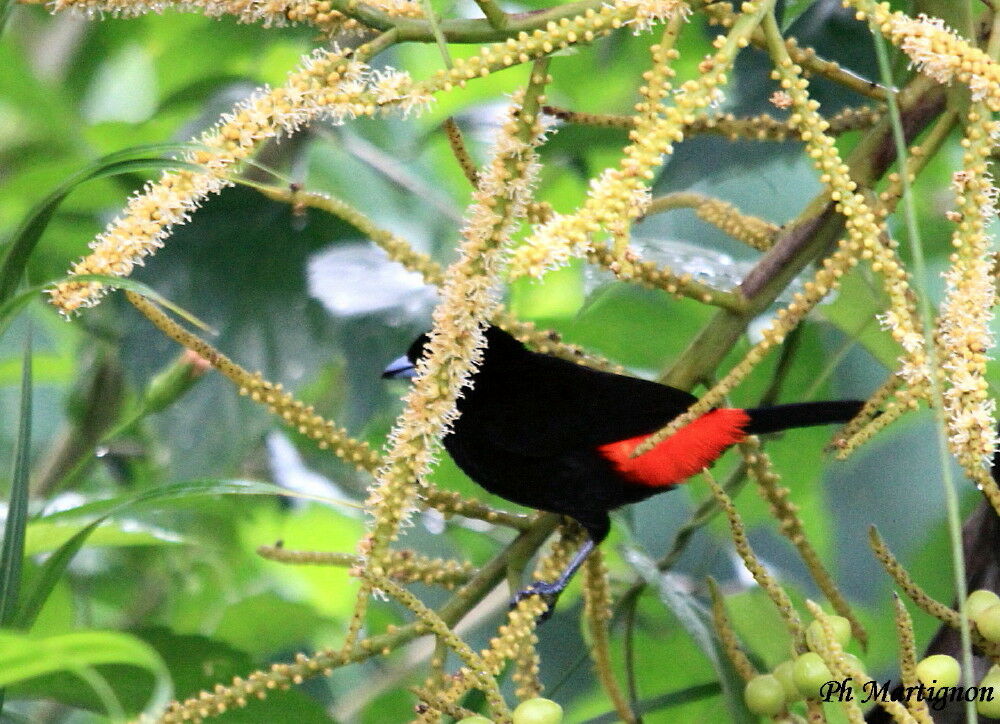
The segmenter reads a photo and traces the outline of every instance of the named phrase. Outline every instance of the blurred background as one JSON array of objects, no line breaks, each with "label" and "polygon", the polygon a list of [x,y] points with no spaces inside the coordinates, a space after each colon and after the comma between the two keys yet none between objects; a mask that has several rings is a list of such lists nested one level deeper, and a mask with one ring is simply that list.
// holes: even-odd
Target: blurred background
[{"label": "blurred background", "polygon": [[[286,566],[258,558],[255,547],[281,540],[287,547],[353,552],[365,521],[354,508],[263,495],[186,500],[116,516],[94,533],[58,583],[32,630],[43,635],[88,628],[130,631],[151,644],[166,660],[180,698],[302,651],[339,645],[357,588],[343,569]],[[314,210],[296,211],[241,185],[207,202],[135,276],[218,331],[211,342],[246,368],[257,369],[379,449],[401,405],[402,383],[381,381],[379,371],[427,327],[436,295],[347,224]],[[127,416],[153,377],[181,352],[116,294],[67,323],[43,303],[29,305],[0,338],[0,497],[5,497],[13,455],[25,328],[34,327],[33,504],[48,511],[185,481],[249,479],[347,501],[362,501],[370,479],[283,426],[210,371],[175,403],[92,450],[102,434]],[[311,28],[266,28],[171,11],[129,19],[48,13],[41,7],[18,6],[0,42],[0,238],[8,240],[35,204],[94,158],[133,146],[189,140],[261,84],[277,84],[318,41]],[[908,416],[844,463],[823,452],[830,429],[797,430],[766,444],[815,544],[871,631],[867,670],[881,680],[891,674],[896,656],[887,579],[866,545],[866,528],[873,523],[929,593],[950,602],[952,580],[932,423],[925,413]],[[337,195],[443,263],[452,259],[470,190],[438,126],[454,115],[477,161],[484,161],[508,97],[527,77],[524,67],[501,72],[443,96],[420,118],[367,120],[336,127],[319,124],[263,149],[255,180]],[[600,270],[576,263],[537,282],[518,281],[504,293],[513,311],[644,376],[653,378],[671,364],[713,313],[703,305],[617,282]],[[878,283],[860,268],[790,341],[780,401],[866,397],[884,380],[896,351],[873,317],[882,305]],[[665,167],[653,194],[687,189],[713,195],[779,225],[795,217],[820,186],[798,143],[762,144],[704,136],[685,142]],[[410,719],[427,646],[417,645],[281,692],[222,719],[251,722],[395,722]],[[646,722],[722,721],[713,666],[654,594],[639,602],[635,672],[641,698],[678,694],[681,703],[647,717]],[[578,111],[630,113],[652,35],[619,34],[552,61],[548,102]],[[788,652],[783,628],[734,555],[722,520],[699,531],[674,570],[678,590],[702,595],[705,575],[721,581],[740,634],[767,666]],[[733,287],[759,255],[681,209],[638,223],[632,241],[644,255],[721,288]],[[29,264],[33,284],[60,277],[145,179],[131,173],[82,183],[60,206]],[[611,710],[585,658],[577,583],[539,634],[546,695],[564,704],[568,722],[587,722]],[[626,138],[621,130],[562,125],[541,150],[545,166],[538,195],[565,213],[582,202],[589,179],[616,162]],[[630,545],[658,557],[708,491],[701,480],[620,513],[606,548],[615,579],[628,583],[634,575],[618,551]],[[783,8],[788,31],[864,77],[874,77],[869,35],[832,2],[801,2]],[[101,709],[85,687],[68,675],[48,677],[8,693],[6,710],[32,721],[91,721]],[[404,543],[428,554],[484,562],[511,536],[509,530],[426,514]],[[932,256],[929,287],[937,293],[948,250],[949,180],[960,149],[954,139],[918,183],[920,223]],[[755,548],[799,599],[818,594],[754,490],[736,499]],[[741,115],[778,111],[766,102],[774,89],[763,60],[744,53],[722,109]],[[90,520],[30,523],[28,581],[43,559]],[[442,65],[436,47],[407,45],[377,59],[424,78]],[[691,76],[714,36],[698,19],[681,36],[680,77]],[[773,353],[733,395],[736,404],[756,402],[772,383],[779,355]],[[477,613],[465,638],[483,644],[506,608],[503,591]],[[443,459],[433,481],[504,508]],[[818,80],[813,87],[827,115],[865,100]],[[368,614],[372,629],[408,619],[400,607],[379,603]],[[122,705],[141,707],[149,686],[123,677]],[[915,615],[919,646],[930,639],[937,622]],[[722,480],[737,462],[732,452],[714,470]],[[976,491],[963,482],[963,511],[975,504]],[[417,586],[424,600],[440,603],[445,593]],[[459,3],[439,10],[450,16],[477,12]],[[842,153],[857,143],[857,132],[839,138]],[[748,348],[744,339],[729,358],[735,362]]]}]

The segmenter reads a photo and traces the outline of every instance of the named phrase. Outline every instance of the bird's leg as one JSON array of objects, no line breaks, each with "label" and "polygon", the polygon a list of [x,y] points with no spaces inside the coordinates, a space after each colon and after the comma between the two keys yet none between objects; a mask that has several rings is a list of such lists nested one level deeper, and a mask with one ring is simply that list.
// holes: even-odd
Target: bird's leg
[{"label": "bird's leg", "polygon": [[595,547],[593,539],[589,538],[580,548],[567,566],[555,581],[551,582],[539,581],[534,583],[515,594],[511,602],[512,608],[525,598],[538,594],[547,605],[547,609],[539,618],[539,623],[548,619],[552,614],[559,596],[567,586],[572,577],[585,561]]}]

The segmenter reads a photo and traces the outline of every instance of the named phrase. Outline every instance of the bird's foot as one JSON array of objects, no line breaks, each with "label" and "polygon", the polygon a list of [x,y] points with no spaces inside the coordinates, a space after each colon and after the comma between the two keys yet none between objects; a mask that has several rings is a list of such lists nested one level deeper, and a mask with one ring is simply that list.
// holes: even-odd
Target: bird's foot
[{"label": "bird's foot", "polygon": [[550,582],[538,581],[516,593],[511,600],[510,607],[514,608],[523,600],[533,596],[539,596],[546,605],[545,611],[539,615],[537,623],[542,623],[550,618],[560,595],[565,588],[565,584],[560,582]]}]

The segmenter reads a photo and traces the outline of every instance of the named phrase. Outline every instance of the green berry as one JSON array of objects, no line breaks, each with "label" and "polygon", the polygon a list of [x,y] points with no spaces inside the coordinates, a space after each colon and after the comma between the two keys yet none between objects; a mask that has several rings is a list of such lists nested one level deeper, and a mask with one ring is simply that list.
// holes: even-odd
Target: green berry
[{"label": "green berry", "polygon": [[970,593],[966,601],[966,613],[971,620],[975,621],[980,613],[989,608],[1000,603],[1000,596],[990,590],[979,589]]},{"label": "green berry", "polygon": [[1000,605],[994,605],[984,610],[974,619],[980,633],[988,640],[995,643],[1000,642]]},{"label": "green berry", "polygon": [[802,696],[795,683],[793,678],[794,666],[794,661],[790,660],[786,660],[774,668],[772,674],[782,685],[786,702],[790,703],[800,700]]},{"label": "green berry", "polygon": [[560,724],[563,717],[562,707],[554,701],[543,698],[534,698],[522,702],[513,712],[512,718],[513,724]]},{"label": "green berry", "polygon": [[794,660],[793,679],[797,688],[803,696],[817,698],[820,688],[829,681],[833,680],[833,676],[826,664],[816,652],[807,652]]},{"label": "green berry", "polygon": [[457,724],[494,724],[491,720],[484,716],[476,714],[478,715],[474,715],[466,717],[457,722]]},{"label": "green berry", "polygon": [[773,674],[757,675],[747,682],[744,692],[744,699],[750,711],[758,715],[772,716],[781,712],[785,707],[785,693],[783,685]]},{"label": "green berry", "polygon": [[948,655],[938,654],[926,657],[916,664],[916,676],[925,686],[946,687],[956,686],[961,678],[961,667],[956,659]]},{"label": "green berry", "polygon": [[[1000,718],[1000,698],[995,692],[992,701],[981,700],[977,701],[976,707],[979,714],[986,717],[996,718]],[[988,687],[992,687],[996,693],[1000,690],[1000,670],[995,665],[986,674],[979,684],[980,691]]]},{"label": "green berry", "polygon": [[865,672],[864,663],[856,656],[850,653],[845,652],[844,656],[850,666],[860,672]]},{"label": "green berry", "polygon": [[[842,647],[846,646],[850,640],[851,634],[851,625],[849,620],[841,616],[828,616],[828,619],[833,630],[835,638]],[[819,642],[824,641],[824,634],[822,625],[817,619],[809,624],[806,634],[806,640],[809,648],[815,651],[819,648]]]}]

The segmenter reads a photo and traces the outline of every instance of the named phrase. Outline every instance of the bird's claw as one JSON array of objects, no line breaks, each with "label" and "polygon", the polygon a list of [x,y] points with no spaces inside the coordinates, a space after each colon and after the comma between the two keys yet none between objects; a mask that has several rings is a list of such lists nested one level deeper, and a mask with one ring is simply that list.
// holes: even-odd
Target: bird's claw
[{"label": "bird's claw", "polygon": [[554,611],[556,603],[565,586],[558,583],[554,583],[539,581],[519,591],[512,597],[510,604],[510,609],[516,607],[521,601],[533,596],[539,596],[546,605],[546,609],[540,614],[537,620],[539,624],[549,619]]}]

